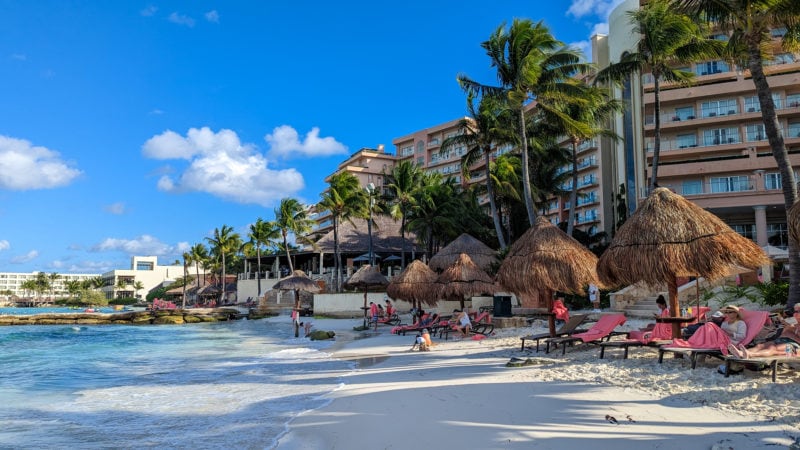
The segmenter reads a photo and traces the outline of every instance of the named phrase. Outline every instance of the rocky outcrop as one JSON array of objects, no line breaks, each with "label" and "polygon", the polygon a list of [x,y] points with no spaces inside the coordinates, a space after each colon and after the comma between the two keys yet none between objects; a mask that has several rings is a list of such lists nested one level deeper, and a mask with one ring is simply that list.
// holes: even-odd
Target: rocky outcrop
[{"label": "rocky outcrop", "polygon": [[91,325],[114,324],[142,325],[157,324],[176,324],[210,322],[234,320],[244,317],[236,308],[210,308],[209,309],[167,310],[113,313],[109,314],[99,313],[51,313],[27,315],[0,315],[0,326],[9,325],[67,325],[72,324]]},{"label": "rocky outcrop", "polygon": [[324,340],[333,339],[335,336],[335,332],[329,331],[315,330],[310,333],[308,337],[312,340]]}]

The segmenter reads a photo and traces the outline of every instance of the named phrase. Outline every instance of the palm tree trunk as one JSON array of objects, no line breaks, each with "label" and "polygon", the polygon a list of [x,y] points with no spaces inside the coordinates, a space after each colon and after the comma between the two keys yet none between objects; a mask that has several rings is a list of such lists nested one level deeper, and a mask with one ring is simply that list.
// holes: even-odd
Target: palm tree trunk
[{"label": "palm tree trunk", "polygon": [[[749,46],[750,68],[752,79],[758,95],[765,132],[769,141],[773,156],[776,161],[781,176],[786,216],[788,225],[789,221],[788,212],[797,200],[797,188],[784,139],[779,129],[779,124],[774,103],[770,94],[771,90],[767,79],[763,71],[760,48],[757,42],[751,42]],[[790,266],[789,279],[789,291],[787,305],[793,305],[800,300],[800,244],[793,238],[792,233],[789,233],[788,257]]]},{"label": "palm tree trunk", "polygon": [[573,234],[575,221],[577,202],[577,192],[578,188],[577,183],[578,179],[577,156],[577,147],[578,143],[576,139],[572,139],[572,189],[570,195],[570,208],[567,220],[567,235],[572,236]]},{"label": "palm tree trunk", "polygon": [[221,306],[224,302],[226,282],[226,263],[225,254],[222,250],[222,267],[221,274],[222,272],[221,288],[220,301],[218,306]]},{"label": "palm tree trunk", "polygon": [[335,214],[332,219],[333,219],[334,247],[334,255],[335,259],[334,268],[334,275],[335,279],[334,284],[334,292],[339,293],[341,284],[342,283],[341,258],[339,246],[338,227],[338,220]]},{"label": "palm tree trunk", "polygon": [[286,254],[289,266],[290,274],[294,271],[293,265],[288,245],[287,237],[287,233],[285,231],[281,234],[283,234],[283,241]]},{"label": "palm tree trunk", "polygon": [[649,190],[648,194],[654,190],[657,185],[657,177],[660,152],[661,129],[660,122],[660,94],[659,75],[658,71],[654,71],[652,75],[654,76],[654,125],[654,144],[652,165],[651,178],[649,184]]},{"label": "palm tree trunk", "polygon": [[260,253],[260,245],[261,244],[257,243],[257,291],[258,293],[257,298],[261,298],[261,274]]},{"label": "palm tree trunk", "polygon": [[184,276],[183,291],[181,307],[183,309],[187,308],[186,307],[186,291],[188,275],[188,271],[186,259],[184,259],[184,266],[183,264],[184,272]]},{"label": "palm tree trunk", "polygon": [[196,293],[195,306],[197,303],[197,298],[199,294],[200,286],[199,267],[199,261],[195,261],[196,270],[197,280],[197,289]]},{"label": "palm tree trunk", "polygon": [[498,240],[501,249],[506,249],[506,242],[494,196],[494,190],[493,183],[490,172],[490,164],[491,160],[490,155],[490,148],[485,148],[483,154],[484,152],[486,171],[486,180],[487,194],[489,198],[490,210]]},{"label": "palm tree trunk", "polygon": [[401,234],[401,270],[405,269],[405,250],[406,246],[405,231],[406,215],[405,208],[401,207],[401,226],[400,230]]},{"label": "palm tree trunk", "polygon": [[536,217],[531,191],[529,163],[528,146],[526,133],[524,105],[520,105],[520,126],[522,142],[522,152],[521,156],[523,192],[527,214],[530,226],[534,225]]}]

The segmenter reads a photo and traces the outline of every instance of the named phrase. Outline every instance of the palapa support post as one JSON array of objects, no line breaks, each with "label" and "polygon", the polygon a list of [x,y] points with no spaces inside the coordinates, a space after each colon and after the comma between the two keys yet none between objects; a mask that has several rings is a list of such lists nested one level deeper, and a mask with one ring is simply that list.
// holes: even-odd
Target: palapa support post
[{"label": "palapa support post", "polygon": [[294,309],[296,317],[293,317],[293,322],[295,334],[295,338],[299,338],[299,325],[300,305],[299,290],[294,290],[295,296],[295,305]]},{"label": "palapa support post", "polygon": [[551,337],[555,337],[556,333],[555,322],[555,315],[553,311],[553,296],[554,292],[549,289],[544,289],[545,297],[546,307],[548,314],[548,324],[549,332]]},{"label": "palapa support post", "polygon": [[[678,297],[677,277],[673,276],[668,281],[668,289],[670,312],[671,317],[680,317],[680,311]],[[672,322],[672,335],[673,339],[681,338],[681,324],[678,322]]]}]

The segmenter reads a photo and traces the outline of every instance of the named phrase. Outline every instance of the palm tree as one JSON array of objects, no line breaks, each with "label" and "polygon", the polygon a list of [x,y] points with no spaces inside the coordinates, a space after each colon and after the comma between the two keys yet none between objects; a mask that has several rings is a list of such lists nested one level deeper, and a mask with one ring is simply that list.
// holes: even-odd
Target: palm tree
[{"label": "palm tree", "polygon": [[510,212],[511,204],[521,201],[520,191],[521,171],[520,159],[517,155],[507,154],[503,154],[498,157],[491,163],[490,168],[489,175],[495,188],[496,203],[499,204],[498,213],[501,218],[501,223],[505,224],[506,233],[510,242],[513,241]]},{"label": "palm tree", "polygon": [[364,191],[360,187],[358,179],[352,174],[348,172],[341,172],[331,176],[328,189],[321,194],[321,200],[318,204],[318,208],[323,211],[329,211],[331,215],[334,241],[334,255],[335,291],[340,292],[342,277],[342,269],[338,230],[342,221],[351,221],[353,217],[361,217],[365,215]]},{"label": "palm tree", "polygon": [[403,160],[394,166],[387,178],[387,182],[384,187],[388,192],[391,197],[389,204],[389,215],[397,221],[398,217],[401,221],[401,225],[400,229],[402,246],[401,257],[401,269],[405,269],[406,239],[405,234],[407,223],[407,217],[410,210],[415,204],[415,193],[421,187],[422,173],[419,167],[410,160]]},{"label": "palm tree", "polygon": [[48,274],[48,277],[51,295],[54,299],[55,297],[55,285],[56,281],[60,279],[61,275],[55,272],[51,272],[53,273]]},{"label": "palm tree", "polygon": [[698,21],[678,12],[671,6],[672,0],[654,0],[646,3],[640,9],[628,12],[634,33],[640,34],[636,52],[624,54],[617,63],[612,64],[596,74],[596,83],[623,82],[631,75],[640,73],[649,68],[653,78],[654,88],[654,142],[651,175],[648,187],[650,192],[656,187],[660,153],[661,132],[660,105],[661,81],[688,85],[693,79],[694,73],[674,68],[678,65],[717,57],[721,55],[724,44],[720,41],[709,38],[705,29]]},{"label": "palm tree", "polygon": [[184,282],[183,283],[181,305],[181,309],[186,309],[186,293],[188,281],[188,266],[191,262],[191,253],[187,251],[182,253],[183,263]]},{"label": "palm tree", "polygon": [[417,236],[419,241],[426,247],[428,258],[432,256],[439,238],[453,237],[459,227],[458,222],[468,217],[459,214],[462,200],[458,194],[455,181],[451,178],[443,179],[440,173],[434,172],[424,174],[422,187],[416,192],[414,205],[411,209],[407,225]]},{"label": "palm tree", "polygon": [[262,294],[261,285],[261,250],[263,245],[269,245],[274,240],[279,238],[280,234],[274,222],[269,221],[265,221],[259,217],[255,223],[250,225],[248,234],[249,240],[245,245],[255,249],[257,261],[257,298],[260,298]]},{"label": "palm tree", "polygon": [[580,84],[583,91],[581,96],[570,101],[558,103],[554,109],[543,111],[543,119],[567,136],[571,145],[571,165],[572,187],[570,195],[570,213],[567,218],[567,234],[572,236],[574,229],[577,205],[578,189],[578,146],[585,141],[600,136],[616,140],[618,136],[605,126],[609,120],[624,109],[624,105],[621,101],[611,98],[607,89],[587,86],[582,82],[575,81]]},{"label": "palm tree", "polygon": [[226,255],[236,252],[241,246],[241,239],[238,233],[234,232],[232,227],[223,224],[222,228],[216,228],[212,237],[205,237],[206,241],[212,246],[212,250],[221,258],[221,284],[220,305],[224,303],[225,299],[226,277]]},{"label": "palm tree", "polygon": [[142,281],[136,281],[133,283],[133,287],[135,291],[135,295],[137,296],[138,299],[138,292],[142,290],[145,287]]},{"label": "palm tree", "polygon": [[[464,180],[470,180],[470,168],[483,157],[484,174],[489,174],[493,146],[513,141],[513,137],[509,135],[508,130],[514,128],[508,108],[501,99],[488,96],[483,96],[477,106],[474,92],[467,91],[467,106],[470,116],[459,121],[459,133],[454,136],[446,138],[441,145],[441,152],[456,146],[464,146],[468,149],[461,161],[461,170]],[[490,214],[493,220],[496,234],[501,250],[507,246],[495,201],[493,181],[491,176],[486,176],[485,185],[490,207]]]},{"label": "palm tree", "polygon": [[[771,28],[785,27],[787,32],[782,39],[782,46],[788,50],[797,50],[800,45],[800,3],[796,0],[732,0],[722,1],[700,0],[675,0],[681,10],[696,17],[703,17],[711,21],[719,28],[732,33],[728,43],[728,52],[743,66],[749,69],[759,101],[764,129],[781,176],[785,210],[788,212],[797,200],[797,187],[785,142],[780,127],[768,79],[764,71],[764,63],[772,58]],[[793,305],[800,300],[800,243],[790,236],[789,241],[789,255],[790,275],[788,305]]]},{"label": "palm tree", "polygon": [[303,238],[311,231],[314,221],[309,218],[306,210],[300,202],[293,198],[283,198],[280,203],[279,207],[274,210],[275,216],[275,223],[281,234],[283,246],[289,263],[290,274],[294,271],[293,263],[291,258],[288,237],[290,233],[294,234],[296,241]]},{"label": "palm tree", "polygon": [[201,282],[199,272],[199,268],[201,265],[205,266],[209,258],[208,250],[207,247],[200,243],[196,243],[189,251],[190,255],[190,261],[195,265],[197,280],[197,289],[199,293],[201,286]]},{"label": "palm tree", "polygon": [[[520,136],[521,152],[523,195],[530,226],[535,223],[536,215],[532,194],[529,166],[526,108],[545,109],[551,108],[554,99],[561,99],[575,95],[570,82],[570,77],[577,73],[586,73],[591,66],[581,61],[581,53],[568,47],[553,37],[549,30],[542,22],[535,23],[526,19],[515,19],[509,29],[502,25],[482,45],[491,61],[491,65],[497,69],[497,75],[500,86],[496,87],[483,85],[472,80],[465,75],[459,75],[458,81],[465,90],[497,97],[506,97],[510,104],[518,111],[518,131]],[[535,101],[535,107],[530,104],[531,100]]]},{"label": "palm tree", "polygon": [[80,292],[83,287],[83,283],[79,280],[73,280],[66,280],[65,285],[66,289],[70,296],[71,297],[75,297]]},{"label": "palm tree", "polygon": [[[121,293],[122,294],[126,293],[124,291],[126,287],[130,284],[128,280],[126,278],[120,277],[119,277],[116,284],[116,288],[122,291]],[[117,298],[122,298],[122,295],[121,295]]]}]

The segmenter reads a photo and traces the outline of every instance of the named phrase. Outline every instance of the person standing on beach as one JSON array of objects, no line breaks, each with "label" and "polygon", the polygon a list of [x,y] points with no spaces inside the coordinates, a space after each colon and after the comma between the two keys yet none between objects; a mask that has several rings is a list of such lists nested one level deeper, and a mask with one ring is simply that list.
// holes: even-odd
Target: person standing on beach
[{"label": "person standing on beach", "polygon": [[594,284],[589,284],[588,293],[590,302],[592,303],[593,308],[593,312],[601,312],[600,305],[599,291],[597,286]]}]

